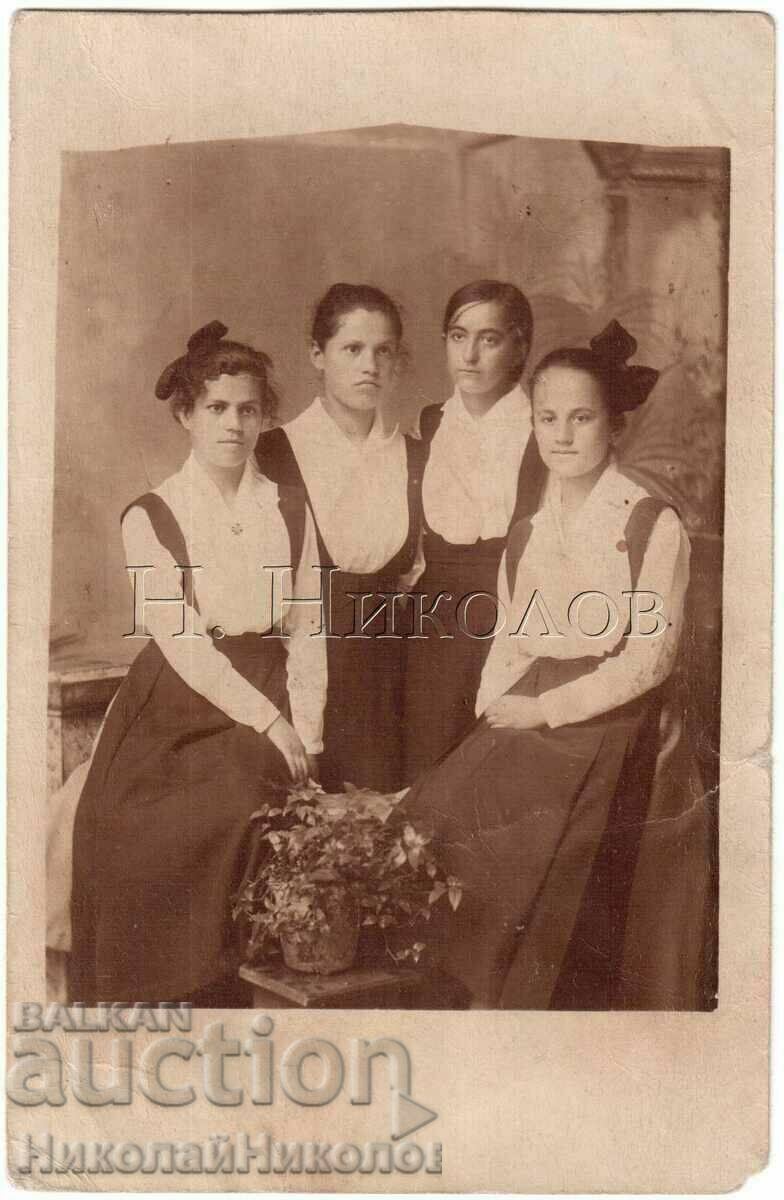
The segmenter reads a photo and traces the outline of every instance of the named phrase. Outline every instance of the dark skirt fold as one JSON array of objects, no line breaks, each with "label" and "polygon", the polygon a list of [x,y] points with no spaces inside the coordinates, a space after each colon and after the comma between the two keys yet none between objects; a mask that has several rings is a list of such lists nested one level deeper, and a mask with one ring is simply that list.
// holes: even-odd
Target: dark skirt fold
[{"label": "dark skirt fold", "polygon": [[[265,735],[240,725],[187,686],[151,641],[134,663],[110,711],[77,810],[74,833],[73,944],[69,989],[71,1002],[176,1000],[209,986],[237,969],[239,958],[238,936],[230,915],[230,897],[242,878],[250,845],[249,818],[264,800],[285,785],[288,774],[284,758]],[[284,650],[281,641],[248,634],[215,642],[233,665],[283,712],[288,712]]]},{"label": "dark skirt fold", "polygon": [[475,705],[482,669],[493,638],[487,636],[495,621],[494,602],[482,597],[460,608],[462,598],[484,592],[497,597],[497,577],[504,539],[495,539],[464,546],[452,546],[430,532],[424,540],[428,566],[414,590],[424,594],[423,609],[426,613],[441,591],[452,597],[443,599],[434,610],[444,630],[425,619],[422,623],[423,637],[407,638],[405,650],[405,726],[403,735],[404,779],[410,784],[448,749],[468,733],[475,721]]},{"label": "dark skirt fold", "polygon": [[[638,775],[633,764],[643,739],[650,747],[649,735],[657,725],[658,699],[653,695],[579,725],[523,731],[494,729],[481,719],[466,739],[414,785],[406,801],[413,815],[433,825],[444,867],[464,883],[464,898],[456,915],[442,912],[432,930],[434,968],[460,981],[480,1007],[555,1008],[556,989],[574,956],[579,976],[575,945],[580,943],[580,917],[597,860],[601,858],[606,837],[616,837],[618,786],[627,798],[633,794],[635,814],[645,810],[651,780]],[[513,690],[531,695],[594,665],[542,661]],[[616,890],[606,913],[614,936],[623,937],[622,916],[629,892],[615,875]],[[608,1007],[605,977],[593,987],[585,981],[585,1007]],[[626,857],[622,871],[633,871],[634,862]]]},{"label": "dark skirt fold", "polygon": [[404,612],[397,608],[395,630],[400,636],[383,636],[391,627],[388,612],[383,610],[362,629],[363,610],[355,596],[365,596],[364,617],[369,619],[382,603],[384,594],[393,594],[397,588],[397,574],[356,574],[336,570],[331,581],[331,632],[336,635],[327,639],[328,688],[324,722],[324,752],[321,765],[321,782],[327,791],[342,791],[344,783],[391,792],[402,787],[402,713]]}]

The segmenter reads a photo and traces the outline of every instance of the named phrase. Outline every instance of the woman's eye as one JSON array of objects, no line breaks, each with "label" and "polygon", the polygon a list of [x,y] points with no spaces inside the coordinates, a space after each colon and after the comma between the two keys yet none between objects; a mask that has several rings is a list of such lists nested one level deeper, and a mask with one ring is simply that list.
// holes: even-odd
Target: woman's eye
[{"label": "woman's eye", "polygon": [[378,355],[388,358],[392,356],[392,348],[389,346],[383,346],[378,349]]},{"label": "woman's eye", "polygon": [[216,413],[221,413],[225,410],[225,405],[221,403],[216,402],[209,405],[208,407],[212,412]]},{"label": "woman's eye", "polygon": [[452,330],[448,336],[450,341],[457,343],[463,340],[465,335],[461,332],[456,330]]},{"label": "woman's eye", "polygon": [[483,339],[484,344],[490,348],[494,348],[500,344],[500,340],[497,336],[493,335],[485,335]]},{"label": "woman's eye", "polygon": [[242,415],[251,417],[258,415],[258,410],[255,406],[251,405],[243,406]]},{"label": "woman's eye", "polygon": [[346,351],[350,354],[355,355],[360,352],[361,348],[358,344],[350,344],[346,346]]}]

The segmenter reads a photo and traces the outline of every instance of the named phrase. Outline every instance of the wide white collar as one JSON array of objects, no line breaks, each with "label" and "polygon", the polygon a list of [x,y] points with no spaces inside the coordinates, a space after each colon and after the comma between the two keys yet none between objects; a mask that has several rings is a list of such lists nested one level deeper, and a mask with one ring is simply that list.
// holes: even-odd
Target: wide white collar
[{"label": "wide white collar", "polygon": [[520,427],[525,423],[530,423],[530,400],[519,381],[512,389],[505,394],[484,414],[478,417],[471,414],[466,407],[464,399],[457,388],[443,406],[443,420],[449,425],[453,424],[474,432],[491,432],[495,430],[506,430],[510,427]]},{"label": "wide white collar", "polygon": [[368,452],[385,447],[393,442],[399,434],[399,427],[396,423],[389,429],[385,428],[381,412],[377,410],[368,436],[364,439],[355,439],[348,436],[329,413],[321,396],[317,396],[309,407],[295,420],[307,427],[310,431],[329,444],[345,448],[350,447],[356,450],[364,450]]},{"label": "wide white collar", "polygon": [[259,471],[253,453],[246,460],[234,504],[230,506],[226,502],[217,485],[192,451],[179,473],[179,483],[184,488],[189,503],[200,501],[214,507],[216,504],[230,513],[250,503],[261,505],[269,501],[270,493],[277,493],[277,486]]},{"label": "wide white collar", "polygon": [[[611,453],[607,465],[576,514],[572,524],[572,530],[579,528],[589,530],[600,527],[609,515],[629,517],[636,502],[649,494],[621,471],[615,454]],[[534,524],[551,519],[561,525],[561,479],[551,472],[546,483],[544,503],[541,508],[531,519]]]}]

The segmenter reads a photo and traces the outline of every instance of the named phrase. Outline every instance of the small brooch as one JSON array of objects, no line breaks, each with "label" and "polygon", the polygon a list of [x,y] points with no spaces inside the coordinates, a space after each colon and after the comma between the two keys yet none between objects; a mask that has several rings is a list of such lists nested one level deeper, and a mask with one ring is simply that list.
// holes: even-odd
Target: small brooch
[{"label": "small brooch", "polygon": [[243,533],[243,524],[237,522],[231,526],[231,532],[235,535],[239,535]]}]

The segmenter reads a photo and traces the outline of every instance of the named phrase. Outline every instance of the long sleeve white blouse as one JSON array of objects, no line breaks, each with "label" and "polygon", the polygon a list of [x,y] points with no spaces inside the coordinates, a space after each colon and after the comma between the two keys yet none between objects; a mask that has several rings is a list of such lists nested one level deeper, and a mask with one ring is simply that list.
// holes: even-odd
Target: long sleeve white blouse
[{"label": "long sleeve white blouse", "polygon": [[[273,703],[245,679],[216,647],[208,631],[218,626],[229,636],[251,632],[268,633],[283,617],[292,721],[308,753],[321,753],[327,680],[326,647],[323,637],[316,636],[321,624],[318,604],[282,605],[281,573],[263,569],[293,565],[285,592],[294,597],[317,598],[320,591],[317,544],[312,516],[308,510],[300,564],[291,564],[291,549],[287,528],[278,507],[278,489],[248,459],[234,504],[230,506],[192,454],[181,469],[155,490],[173,512],[183,534],[191,566],[201,568],[192,572],[197,610],[188,609],[185,628],[198,637],[174,637],[183,630],[183,610],[181,605],[145,603],[144,623],[170,665],[191,688],[236,721],[263,733],[280,714]],[[145,579],[145,597],[182,597],[182,572],[156,536],[146,512],[136,505],[128,510],[121,525],[128,567],[152,566]]]},{"label": "long sleeve white blouse", "polygon": [[300,415],[284,426],[304,480],[321,534],[332,561],[343,571],[372,574],[390,561],[405,543],[409,528],[407,455],[404,437],[396,427],[387,432],[378,413],[367,439],[355,441],[347,437],[327,411],[321,398],[317,398]]},{"label": "long sleeve white blouse", "polygon": [[[548,725],[552,728],[585,720],[620,706],[662,683],[672,670],[682,629],[684,604],[689,577],[689,540],[673,509],[663,509],[653,526],[634,591],[655,594],[635,601],[635,628],[641,635],[660,627],[655,636],[631,636],[617,649],[629,623],[631,580],[625,528],[635,504],[649,494],[610,463],[568,528],[562,519],[559,482],[551,477],[542,509],[533,517],[530,538],[519,562],[511,597],[508,589],[506,552],[501,561],[498,584],[499,610],[506,618],[506,626],[497,630],[484,666],[476,704],[477,716],[526,674],[538,657],[572,659],[590,656],[600,661],[594,672],[539,694],[539,699]],[[656,596],[661,598],[661,618],[644,614]],[[578,600],[585,592],[602,593]]]},{"label": "long sleeve white blouse", "polygon": [[450,544],[469,545],[479,540],[506,537],[515,508],[520,468],[531,430],[530,400],[519,384],[498,400],[481,418],[469,413],[459,392],[455,392],[444,405],[442,419],[433,437],[423,480],[423,504],[425,519],[430,527]]}]

